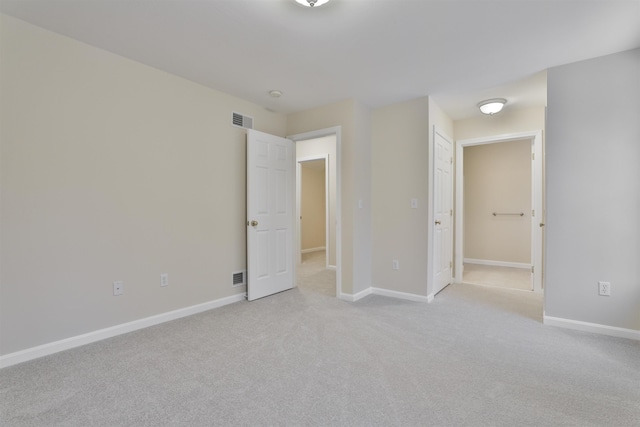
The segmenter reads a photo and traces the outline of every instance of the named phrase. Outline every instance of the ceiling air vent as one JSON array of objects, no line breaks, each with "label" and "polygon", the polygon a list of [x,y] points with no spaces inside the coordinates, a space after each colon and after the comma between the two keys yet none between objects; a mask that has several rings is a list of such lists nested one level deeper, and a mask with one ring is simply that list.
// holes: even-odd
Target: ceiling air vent
[{"label": "ceiling air vent", "polygon": [[246,275],[246,271],[242,271],[238,272],[234,272],[232,275],[232,286],[236,287],[237,286],[245,285],[246,283],[246,279],[245,281]]},{"label": "ceiling air vent", "polygon": [[246,116],[236,112],[232,112],[232,123],[234,126],[243,128],[248,129],[253,129],[253,118],[248,116]]}]

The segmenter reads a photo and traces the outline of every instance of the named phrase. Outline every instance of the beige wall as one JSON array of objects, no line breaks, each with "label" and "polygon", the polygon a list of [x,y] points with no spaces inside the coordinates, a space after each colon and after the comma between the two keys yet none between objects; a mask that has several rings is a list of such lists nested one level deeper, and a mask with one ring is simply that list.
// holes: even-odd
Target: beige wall
[{"label": "beige wall", "polygon": [[[431,98],[424,97],[376,109],[373,113],[372,136],[373,158],[372,164],[373,202],[373,287],[420,296],[430,295],[433,291],[429,288],[428,249],[428,234],[430,229],[429,207],[432,202],[429,197],[430,181],[430,161],[433,142],[433,126],[452,138],[453,132],[453,122]],[[399,260],[400,270],[392,270],[392,260]],[[414,198],[418,199],[418,209],[412,209],[410,201]]]},{"label": "beige wall", "polygon": [[336,177],[337,172],[336,165],[336,138],[334,134],[329,136],[303,141],[296,142],[296,155],[298,159],[319,156],[328,156],[329,180],[329,219],[328,223],[329,229],[329,240],[328,247],[329,265],[336,266],[336,224],[337,194]]},{"label": "beige wall", "polygon": [[[373,112],[372,138],[373,154],[373,279],[374,287],[395,291],[427,296],[427,221],[428,173],[427,169],[429,133],[428,118],[428,98],[425,97],[380,108]],[[412,209],[410,203],[412,198],[418,198],[418,209]],[[392,262],[395,258],[399,261],[400,270],[392,270]]]},{"label": "beige wall", "polygon": [[[531,188],[531,141],[521,140],[466,147],[464,149],[464,259],[470,259],[531,264]],[[523,212],[525,216],[493,216],[492,212],[505,213]]]},{"label": "beige wall", "polygon": [[[254,117],[257,130],[286,136],[286,116],[269,112],[261,107],[5,16],[1,17],[0,109],[1,115],[0,162],[1,192],[0,355],[242,292],[244,288],[232,288],[232,272],[245,269],[245,132],[230,125],[232,110]],[[112,297],[112,281],[124,280],[124,296]],[[160,273],[169,273],[169,287],[159,287]]]},{"label": "beige wall", "polygon": [[[342,293],[348,295],[356,294],[371,287],[371,153],[370,134],[371,120],[367,109],[354,100],[346,100],[329,105],[293,114],[287,115],[287,134],[292,135],[339,126],[341,127],[340,167],[341,216],[342,226],[341,253],[341,271]],[[362,200],[362,208],[359,208],[359,200]]]},{"label": "beige wall", "polygon": [[[302,189],[301,194],[301,249],[304,250],[322,248],[326,248],[326,203],[325,180],[325,173],[324,159],[301,163],[301,185]],[[321,164],[320,168],[315,164]]]},{"label": "beige wall", "polygon": [[539,130],[543,130],[545,126],[545,107],[535,107],[524,109],[514,110],[510,111],[506,110],[502,113],[491,116],[484,115],[468,119],[460,120],[454,122],[454,136],[456,140],[479,138],[498,135]]},{"label": "beige wall", "polygon": [[433,99],[434,98],[429,98],[429,119],[430,133],[429,137],[432,144],[433,142],[433,126],[436,126],[443,133],[450,138],[454,138],[454,122],[442,109]]}]

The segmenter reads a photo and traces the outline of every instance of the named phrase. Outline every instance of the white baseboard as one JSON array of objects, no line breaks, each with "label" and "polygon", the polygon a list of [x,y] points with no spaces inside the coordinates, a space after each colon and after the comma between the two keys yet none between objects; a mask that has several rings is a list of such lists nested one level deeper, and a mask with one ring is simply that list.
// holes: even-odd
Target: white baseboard
[{"label": "white baseboard", "polygon": [[503,267],[518,268],[527,269],[531,269],[531,264],[527,263],[519,263],[502,261],[486,260],[474,259],[468,258],[464,258],[463,261],[464,263],[486,265]]},{"label": "white baseboard", "polygon": [[317,247],[315,248],[301,249],[301,253],[305,254],[308,253],[323,251],[325,251],[326,247]]},{"label": "white baseboard", "polygon": [[242,293],[196,305],[160,314],[76,336],[0,356],[0,368],[11,366],[20,363],[84,345],[166,322],[245,300],[245,294]]},{"label": "white baseboard", "polygon": [[434,295],[424,296],[420,295],[389,290],[380,288],[370,287],[354,295],[350,294],[341,294],[339,299],[350,302],[355,302],[371,294],[407,300],[419,302],[430,302],[434,300]]},{"label": "white baseboard", "polygon": [[346,294],[344,293],[340,294],[340,299],[346,301],[351,302],[355,302],[371,294],[372,292],[372,288],[368,288],[356,294]]},{"label": "white baseboard", "polygon": [[543,323],[546,325],[559,327],[563,328],[595,333],[605,335],[636,340],[640,340],[640,330],[629,329],[604,325],[579,321],[543,315]]},{"label": "white baseboard", "polygon": [[434,299],[432,295],[430,301],[429,296],[425,296],[414,294],[395,291],[379,288],[372,288],[372,294],[395,298],[413,301],[420,302],[429,302]]}]

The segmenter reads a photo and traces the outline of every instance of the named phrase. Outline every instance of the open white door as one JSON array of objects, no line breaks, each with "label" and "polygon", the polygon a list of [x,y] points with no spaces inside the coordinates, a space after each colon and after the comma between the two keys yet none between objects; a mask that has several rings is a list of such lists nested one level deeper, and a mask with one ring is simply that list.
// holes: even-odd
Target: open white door
[{"label": "open white door", "polygon": [[452,171],[453,157],[452,142],[434,129],[434,217],[435,221],[434,228],[434,295],[440,291],[450,283],[452,278],[452,214],[453,186]]},{"label": "open white door", "polygon": [[290,289],[294,286],[295,271],[294,254],[295,207],[294,203],[295,187],[295,144],[290,140],[253,130],[247,130],[247,264],[248,268],[247,297],[250,301]]}]

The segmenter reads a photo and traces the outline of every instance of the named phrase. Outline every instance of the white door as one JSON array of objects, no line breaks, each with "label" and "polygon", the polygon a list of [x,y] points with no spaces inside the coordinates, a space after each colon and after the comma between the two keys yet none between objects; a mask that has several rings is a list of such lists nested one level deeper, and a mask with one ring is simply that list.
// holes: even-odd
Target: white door
[{"label": "white door", "polygon": [[452,142],[436,131],[434,131],[434,217],[435,221],[434,228],[434,265],[435,271],[434,294],[438,293],[451,282],[452,274],[452,201],[453,197],[452,165],[453,161]]},{"label": "white door", "polygon": [[293,141],[253,130],[247,130],[247,262],[248,270],[247,297],[250,301],[290,289],[294,286],[294,245],[295,207],[294,203],[295,185],[295,145]]}]

